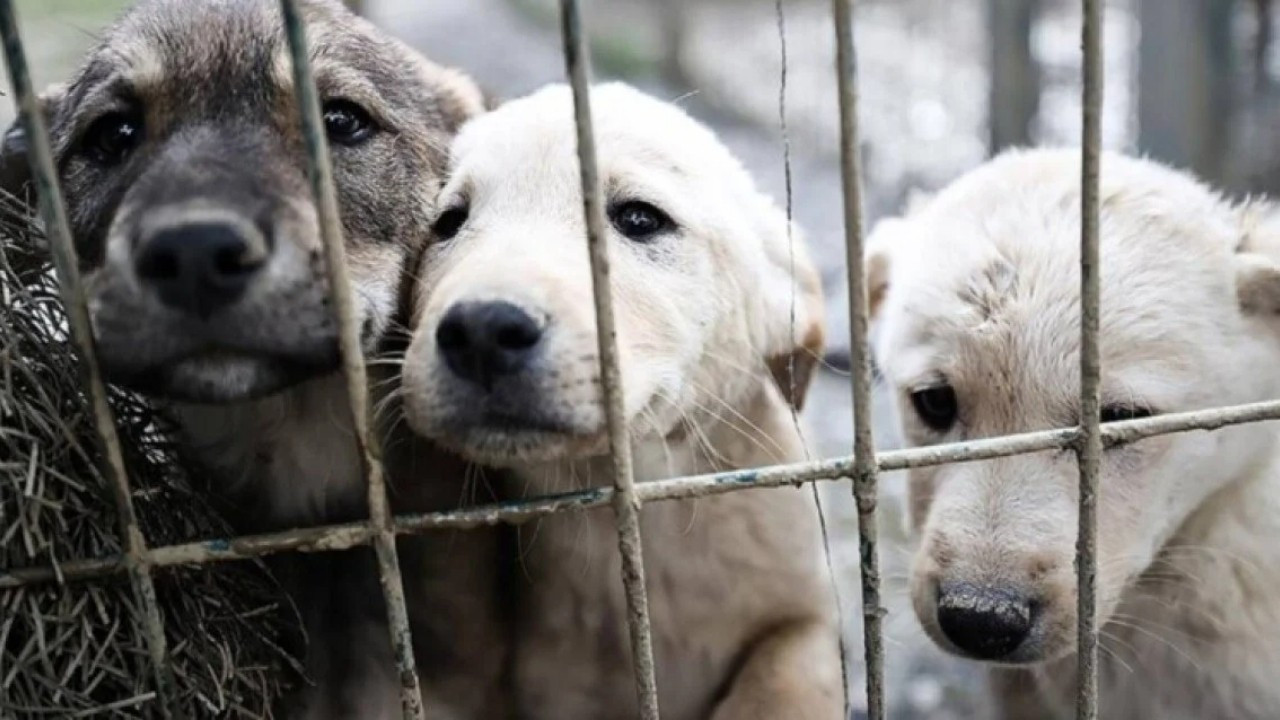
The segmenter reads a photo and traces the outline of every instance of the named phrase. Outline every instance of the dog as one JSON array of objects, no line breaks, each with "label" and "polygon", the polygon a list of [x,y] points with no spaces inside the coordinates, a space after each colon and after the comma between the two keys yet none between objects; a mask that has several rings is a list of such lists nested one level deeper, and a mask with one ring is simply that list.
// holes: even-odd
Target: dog
[{"label": "dog", "polygon": [[[916,447],[1078,424],[1080,153],[1066,149],[1010,152],[969,173],[910,214],[880,222],[867,245],[868,285],[874,324],[874,353],[894,396],[904,439]],[[1274,422],[1151,438],[1105,449],[1101,470],[1097,529],[1100,715],[1118,718],[1280,718],[1280,603],[1280,456]],[[1189,176],[1152,161],[1105,154],[1101,166],[1101,333],[1103,422],[1109,422],[1280,397],[1277,312],[1280,304],[1280,215],[1263,203],[1233,205]],[[911,571],[910,593],[916,616],[935,642],[949,652],[990,663],[1006,718],[1071,717],[1075,699],[1077,464],[1071,449],[908,471],[910,516],[921,541]]]},{"label": "dog", "polygon": [[[214,477],[212,491],[242,533],[366,518],[366,491],[349,415],[315,205],[309,185],[289,54],[275,0],[146,0],[127,12],[105,35],[70,82],[41,96],[85,282],[99,359],[110,380],[165,402],[178,422],[183,448]],[[362,348],[373,357],[395,324],[404,267],[426,241],[450,139],[462,123],[483,110],[484,98],[462,73],[432,64],[345,9],[337,0],[301,0],[333,166]],[[311,636],[308,669],[316,684],[281,712],[290,717],[399,717],[399,682],[370,549],[277,560]],[[503,665],[488,612],[492,581],[471,569],[491,566],[492,536],[481,531],[462,538],[423,538],[399,543],[423,564],[404,568],[428,706],[443,716],[493,717],[494,694],[487,683]],[[397,464],[424,472],[397,479],[396,510],[449,510],[459,501],[465,465],[420,445],[397,453]],[[15,127],[6,137],[0,168],[7,189],[21,193],[28,182],[25,134]]]},{"label": "dog", "polygon": [[[803,245],[781,213],[713,134],[680,110],[618,83],[591,90],[607,209],[626,415],[638,481],[803,460],[805,447],[787,397],[799,405],[822,340],[821,286]],[[406,417],[416,431],[474,462],[507,470],[506,492],[513,497],[607,484],[611,475],[570,91],[560,84],[506,104],[464,126],[453,147],[448,181],[439,199],[435,238],[421,258],[402,381]],[[774,488],[644,507],[641,512],[660,705],[664,718],[840,718],[843,706],[838,630],[820,549],[817,509],[808,490]],[[602,512],[544,519],[523,545],[515,593],[513,695],[519,718],[634,718],[636,704],[614,518]]]}]

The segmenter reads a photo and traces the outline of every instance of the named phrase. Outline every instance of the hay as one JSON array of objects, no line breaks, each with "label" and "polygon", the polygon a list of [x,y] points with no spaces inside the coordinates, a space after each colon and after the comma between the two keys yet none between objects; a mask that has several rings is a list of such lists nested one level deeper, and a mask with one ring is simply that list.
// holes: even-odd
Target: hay
[{"label": "hay", "polygon": [[[0,569],[46,566],[66,560],[114,555],[121,551],[117,519],[108,483],[97,471],[99,457],[87,399],[80,386],[77,362],[61,330],[65,325],[61,304],[43,252],[34,248],[38,232],[23,203],[0,193]],[[101,580],[0,591],[0,717],[152,717],[158,714],[147,647],[130,583],[124,576]],[[240,562],[203,567],[157,570],[155,580],[181,707],[191,717],[270,717],[270,707],[296,675],[297,666],[282,649],[301,637],[296,612],[260,563]],[[151,546],[233,535],[192,488],[201,486],[182,467],[165,431],[165,420],[138,397],[113,388],[111,395],[140,522]]]}]

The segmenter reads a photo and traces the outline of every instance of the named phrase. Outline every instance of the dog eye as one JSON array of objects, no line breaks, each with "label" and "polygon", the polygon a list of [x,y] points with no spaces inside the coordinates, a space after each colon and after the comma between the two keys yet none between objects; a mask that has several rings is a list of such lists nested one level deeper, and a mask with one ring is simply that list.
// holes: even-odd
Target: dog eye
[{"label": "dog eye", "polygon": [[335,100],[324,103],[323,118],[327,134],[331,143],[347,146],[356,145],[370,138],[376,130],[376,126],[369,114],[362,108],[354,103],[344,100]]},{"label": "dog eye", "polygon": [[464,205],[453,207],[445,211],[432,225],[432,230],[440,240],[449,240],[455,237],[469,218],[469,208]]},{"label": "dog eye", "polygon": [[950,429],[955,423],[958,413],[958,401],[954,389],[948,385],[937,385],[914,391],[910,394],[910,399],[915,410],[924,424],[935,431],[944,432]]},{"label": "dog eye", "polygon": [[143,125],[141,117],[134,113],[122,112],[113,112],[100,117],[91,124],[82,139],[82,146],[87,156],[95,162],[104,165],[114,165],[123,161],[141,144],[143,137]]},{"label": "dog eye", "polygon": [[1136,406],[1118,405],[1105,405],[1100,412],[1100,422],[1105,423],[1139,419],[1149,417],[1154,414],[1152,410],[1148,408]]},{"label": "dog eye", "polygon": [[674,223],[669,216],[651,204],[639,201],[630,201],[614,205],[609,212],[610,221],[620,233],[629,239],[642,242],[650,240],[656,235],[669,231],[674,227]]}]

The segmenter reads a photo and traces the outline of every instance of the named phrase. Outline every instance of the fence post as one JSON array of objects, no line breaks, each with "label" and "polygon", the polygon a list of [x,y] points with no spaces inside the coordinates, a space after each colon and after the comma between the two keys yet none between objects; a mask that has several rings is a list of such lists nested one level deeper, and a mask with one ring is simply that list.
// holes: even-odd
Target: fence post
[{"label": "fence post", "polygon": [[1233,85],[1232,19],[1235,0],[1139,0],[1140,19],[1138,116],[1140,150],[1164,161],[1193,170],[1202,178],[1220,183],[1229,179],[1229,132],[1235,116],[1236,100]]},{"label": "fence post", "polygon": [[1032,142],[1032,125],[1038,110],[1041,86],[1039,69],[1031,50],[1031,32],[1040,7],[1040,0],[987,0],[987,24],[990,53],[989,128],[989,153],[993,155],[1010,146],[1027,146]]},{"label": "fence post", "polygon": [[640,529],[640,501],[635,489],[630,440],[628,436],[611,289],[608,238],[605,227],[603,193],[598,170],[590,100],[588,48],[577,0],[561,0],[562,38],[568,74],[573,95],[584,210],[591,267],[602,381],[614,475],[613,506],[617,517],[623,579],[628,608],[628,622],[640,715],[643,720],[657,720],[659,713]]},{"label": "fence post", "polygon": [[1077,550],[1078,683],[1077,716],[1078,720],[1094,720],[1097,716],[1097,673],[1096,554],[1097,532],[1096,506],[1103,442],[1100,420],[1100,381],[1101,365],[1099,345],[1100,311],[1099,198],[1100,184],[1101,112],[1103,92],[1102,0],[1083,0],[1082,48],[1083,52],[1081,207],[1080,435],[1077,451],[1079,471],[1079,504]]},{"label": "fence post", "polygon": [[868,720],[884,720],[884,711],[882,618],[884,614],[880,598],[880,576],[877,543],[877,463],[872,429],[871,362],[868,344],[868,301],[863,256],[863,228],[860,148],[858,142],[858,114],[852,0],[833,0],[837,47],[837,71],[841,138],[840,142],[851,331],[851,365],[854,421],[854,490],[858,513]]}]

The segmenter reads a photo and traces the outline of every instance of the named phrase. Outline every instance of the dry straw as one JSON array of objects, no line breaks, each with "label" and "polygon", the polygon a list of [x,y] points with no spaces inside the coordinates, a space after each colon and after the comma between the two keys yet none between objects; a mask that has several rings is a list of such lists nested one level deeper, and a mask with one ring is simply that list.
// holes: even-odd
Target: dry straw
[{"label": "dry straw", "polygon": [[[23,202],[0,194],[0,568],[56,567],[68,559],[121,555],[122,550],[117,507],[103,467],[90,401],[65,331],[67,320],[36,227]],[[0,717],[72,717],[101,713],[115,717],[150,717],[156,710],[151,653],[143,627],[144,618],[126,574],[95,583],[44,584],[0,590]],[[154,570],[154,585],[164,621],[176,713],[186,716],[269,717],[271,702],[282,694],[297,667],[282,648],[300,640],[296,613],[259,562],[243,562],[200,567],[178,566]],[[166,436],[165,418],[135,396],[111,389],[108,400],[116,418],[126,468],[133,485],[133,502],[144,536],[159,546],[231,534],[202,497]]]}]

